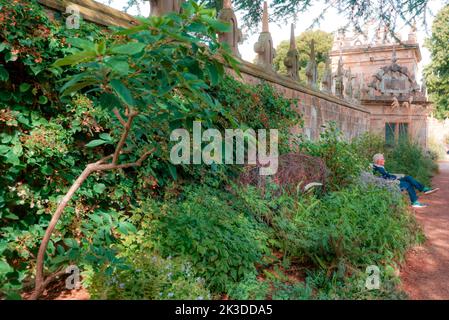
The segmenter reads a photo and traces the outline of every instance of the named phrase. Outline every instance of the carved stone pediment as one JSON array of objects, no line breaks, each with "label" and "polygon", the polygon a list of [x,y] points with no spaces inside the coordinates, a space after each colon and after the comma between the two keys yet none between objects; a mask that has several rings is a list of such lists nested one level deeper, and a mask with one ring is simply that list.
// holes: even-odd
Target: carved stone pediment
[{"label": "carved stone pediment", "polygon": [[373,76],[373,80],[369,85],[369,87],[374,89],[375,91],[381,95],[393,95],[397,96],[406,95],[414,95],[415,93],[420,91],[420,88],[416,81],[415,77],[411,74],[407,68],[402,66],[397,63],[396,54],[395,50],[393,53],[392,62],[390,65],[380,68],[378,72]]}]

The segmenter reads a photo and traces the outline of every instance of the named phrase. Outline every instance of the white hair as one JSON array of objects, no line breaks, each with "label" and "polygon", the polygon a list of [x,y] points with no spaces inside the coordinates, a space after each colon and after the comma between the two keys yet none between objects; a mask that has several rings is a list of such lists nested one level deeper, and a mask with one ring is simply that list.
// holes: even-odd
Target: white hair
[{"label": "white hair", "polygon": [[384,158],[384,155],[380,153],[378,153],[374,155],[373,158],[373,162],[376,163],[380,160]]}]

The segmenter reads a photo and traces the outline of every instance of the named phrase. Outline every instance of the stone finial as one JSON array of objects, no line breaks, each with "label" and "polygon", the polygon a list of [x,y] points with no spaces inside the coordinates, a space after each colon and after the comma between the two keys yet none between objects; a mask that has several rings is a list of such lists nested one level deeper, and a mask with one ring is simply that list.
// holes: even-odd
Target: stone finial
[{"label": "stone finial", "polygon": [[427,88],[425,79],[422,80],[421,92],[422,96],[426,97],[427,95]]},{"label": "stone finial", "polygon": [[354,94],[354,99],[358,101],[360,101],[362,96],[362,92],[361,88],[360,83],[357,83],[355,87]]},{"label": "stone finial", "polygon": [[268,10],[268,6],[266,1],[264,1],[263,15],[262,20],[262,32],[269,32],[269,27]]},{"label": "stone finial", "polygon": [[234,11],[232,8],[231,0],[226,0],[224,3],[223,8],[218,15],[218,19],[231,25],[231,29],[230,32],[223,33],[219,33],[219,41],[222,43],[227,43],[230,47],[234,55],[241,57],[238,47],[238,43],[240,43],[242,39],[242,31],[238,28],[238,24],[236,16]]},{"label": "stone finial", "polygon": [[309,61],[306,68],[306,74],[308,83],[310,86],[315,87],[317,83],[318,77],[317,64],[316,59],[315,46],[315,42],[313,38],[310,45],[311,50],[309,56]]},{"label": "stone finial", "polygon": [[344,86],[344,82],[343,84],[344,77],[343,60],[341,54],[338,62],[337,71],[335,77],[336,81],[335,82],[335,95],[338,97],[343,98]]},{"label": "stone finial", "polygon": [[352,99],[354,95],[353,86],[353,79],[357,78],[353,75],[352,74],[351,68],[349,68],[346,74],[347,82],[346,88],[345,91],[345,95],[350,99]]},{"label": "stone finial", "polygon": [[257,54],[256,63],[258,65],[269,71],[273,71],[273,60],[275,56],[275,50],[273,47],[273,42],[268,26],[268,9],[267,2],[264,2],[263,27],[258,40],[254,46],[254,50]]},{"label": "stone finial", "polygon": [[323,77],[321,84],[322,84],[322,90],[329,93],[332,92],[333,81],[332,76],[331,64],[331,60],[328,55],[326,58],[325,69]]},{"label": "stone finial", "polygon": [[416,21],[414,21],[411,27],[410,31],[408,35],[408,42],[413,43],[417,43],[417,36],[416,31],[417,33]]},{"label": "stone finial", "polygon": [[182,3],[185,1],[181,0],[149,0],[150,2],[151,12],[151,16],[161,16],[170,12],[180,12]]},{"label": "stone finial", "polygon": [[392,56],[391,61],[392,61],[392,65],[396,64],[398,60],[397,57],[396,46],[393,46]]},{"label": "stone finial", "polygon": [[223,5],[223,9],[232,9],[232,1],[230,0],[224,0]]},{"label": "stone finial", "polygon": [[375,44],[381,44],[382,42],[382,34],[381,29],[379,26],[376,30],[375,35]]},{"label": "stone finial", "polygon": [[284,60],[284,64],[287,68],[287,72],[289,77],[296,81],[299,80],[299,73],[298,75],[299,67],[299,54],[297,50],[296,43],[296,39],[294,33],[294,26],[292,23],[291,25],[290,47],[285,59]]},{"label": "stone finial", "polygon": [[384,26],[383,34],[382,43],[383,44],[384,44],[388,43],[389,39],[389,28],[386,26]]}]

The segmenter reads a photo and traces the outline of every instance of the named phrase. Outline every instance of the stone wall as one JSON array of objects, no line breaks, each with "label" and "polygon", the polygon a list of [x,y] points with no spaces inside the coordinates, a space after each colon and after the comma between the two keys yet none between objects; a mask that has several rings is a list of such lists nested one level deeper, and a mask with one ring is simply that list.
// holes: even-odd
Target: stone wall
[{"label": "stone wall", "polygon": [[[298,125],[292,130],[297,134],[300,130],[300,123],[304,121],[303,133],[312,139],[317,139],[325,124],[331,121],[336,122],[346,138],[351,139],[369,130],[370,124],[370,114],[368,110],[360,105],[355,104],[338,98],[331,94],[324,93],[318,90],[303,86],[290,78],[279,75],[260,66],[245,61],[241,61],[241,72],[243,79],[239,79],[247,83],[255,84],[265,81],[272,85],[287,98],[295,98],[299,99],[298,117]],[[115,26],[128,27],[138,24],[137,20],[129,15],[91,0],[37,0],[49,10],[50,15],[54,12],[65,12],[66,8],[71,4],[77,5],[84,20],[92,22],[104,26]]]},{"label": "stone wall", "polygon": [[[318,138],[324,126],[330,121],[335,121],[348,140],[358,136],[369,130],[370,124],[370,114],[368,110],[361,106],[339,99],[332,95],[317,91],[301,85],[297,82],[287,77],[266,71],[263,68],[242,60],[241,71],[244,83],[257,84],[265,81],[274,87],[287,98],[295,98],[299,100],[299,107],[297,111],[301,117],[298,117],[298,125],[302,119],[304,122],[303,133],[310,138],[314,140]],[[295,133],[299,133],[299,126],[293,129]]]}]

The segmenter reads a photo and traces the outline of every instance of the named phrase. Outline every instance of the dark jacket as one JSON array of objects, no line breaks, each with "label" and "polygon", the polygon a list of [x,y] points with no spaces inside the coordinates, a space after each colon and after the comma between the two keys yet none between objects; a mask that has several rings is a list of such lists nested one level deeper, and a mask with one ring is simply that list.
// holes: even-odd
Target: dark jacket
[{"label": "dark jacket", "polygon": [[396,180],[397,178],[398,177],[387,172],[383,166],[381,166],[373,164],[373,171],[374,175],[376,175],[380,176],[385,179],[390,180]]}]

